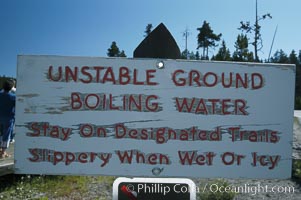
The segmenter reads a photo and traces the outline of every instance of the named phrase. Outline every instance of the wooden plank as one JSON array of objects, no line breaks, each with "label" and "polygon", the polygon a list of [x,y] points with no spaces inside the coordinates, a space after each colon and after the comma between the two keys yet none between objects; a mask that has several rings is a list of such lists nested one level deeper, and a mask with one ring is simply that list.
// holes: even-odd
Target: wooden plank
[{"label": "wooden plank", "polygon": [[110,175],[164,177],[202,177],[289,178],[291,174],[291,167],[295,70],[294,65],[279,65],[263,64],[166,60],[146,59],[123,59],[55,56],[19,56],[18,61],[17,126],[16,151],[16,173]]}]

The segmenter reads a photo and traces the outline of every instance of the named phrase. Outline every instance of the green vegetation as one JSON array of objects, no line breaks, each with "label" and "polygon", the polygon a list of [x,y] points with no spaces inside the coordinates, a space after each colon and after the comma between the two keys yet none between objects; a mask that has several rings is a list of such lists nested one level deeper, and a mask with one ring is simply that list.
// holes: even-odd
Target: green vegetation
[{"label": "green vegetation", "polygon": [[[81,199],[81,197],[89,196],[87,193],[92,182],[93,183],[99,183],[107,185],[107,190],[112,187],[114,177],[106,177],[98,176],[100,177],[78,176],[55,176],[33,175],[8,175],[0,177],[0,199],[35,199],[46,200],[49,198],[60,198],[74,196],[78,199]],[[107,198],[102,198],[104,200]]]},{"label": "green vegetation", "polygon": [[301,160],[294,160],[293,162],[293,166],[292,170],[293,170],[292,174],[293,178],[296,178],[300,183],[301,181]]},{"label": "green vegetation", "polygon": [[145,32],[144,38],[145,37],[147,37],[151,32],[153,27],[152,24],[147,24],[146,29],[144,32]]},{"label": "green vegetation", "polygon": [[107,56],[112,57],[126,57],[126,55],[124,51],[125,50],[120,51],[118,45],[117,47],[117,43],[114,41],[113,41],[110,47],[107,51]]},{"label": "green vegetation", "polygon": [[[93,199],[108,200],[112,198],[112,187],[115,177],[95,176],[56,176],[34,175],[16,175],[12,174],[0,177],[0,199],[34,199],[39,200],[58,199],[62,199],[66,198],[71,199]],[[235,197],[235,193],[232,191],[226,191],[227,189],[231,189],[231,185],[226,181],[222,179],[215,179],[210,181],[206,180],[206,182],[202,183],[199,188],[202,188],[205,183],[208,187],[203,191],[197,191],[197,199],[208,200],[231,200]],[[101,190],[92,186],[101,184]],[[91,196],[91,190],[99,190],[94,193]],[[213,191],[218,188],[222,188],[221,191]],[[225,192],[222,192],[224,187]],[[209,188],[210,185],[213,188]]]},{"label": "green vegetation", "polygon": [[216,41],[217,43],[220,39],[222,35],[221,33],[219,34],[215,34],[211,28],[208,22],[204,21],[202,27],[197,28],[197,29],[199,32],[197,37],[198,47],[196,48],[202,48],[203,50],[203,52],[201,58],[205,60],[209,60],[208,53],[209,48],[215,47],[217,46]]}]

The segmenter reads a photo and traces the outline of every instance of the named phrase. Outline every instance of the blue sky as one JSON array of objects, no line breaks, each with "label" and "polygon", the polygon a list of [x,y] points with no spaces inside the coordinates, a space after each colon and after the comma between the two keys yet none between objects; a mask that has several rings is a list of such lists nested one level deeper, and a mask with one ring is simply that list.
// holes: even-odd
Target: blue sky
[{"label": "blue sky", "polygon": [[[187,27],[190,33],[188,40],[188,49],[195,52],[197,45],[197,28],[202,26],[204,20],[208,21],[215,33],[223,33],[222,37],[233,54],[236,36],[241,32],[237,29],[242,21],[249,21],[253,23],[255,19],[255,0],[146,0],[0,0],[0,75],[16,77],[17,55],[61,55],[84,56],[95,56],[106,57],[106,53],[112,42],[116,41],[120,49],[125,51],[127,57],[132,57],[134,50],[143,39],[146,25],[150,22],[155,27],[163,22],[171,32],[182,52],[185,48],[185,41],[183,37],[184,31]],[[288,55],[293,48],[298,52],[301,48],[301,28],[297,22],[301,19],[301,0],[282,1],[278,0],[258,0],[258,9],[259,15],[270,13],[274,17],[261,22],[263,43],[264,47],[259,54],[261,59],[267,59],[276,25],[278,29],[273,48],[273,53],[278,49],[283,49]],[[218,51],[218,47],[210,50],[210,56]],[[252,45],[249,50],[254,50]]]}]

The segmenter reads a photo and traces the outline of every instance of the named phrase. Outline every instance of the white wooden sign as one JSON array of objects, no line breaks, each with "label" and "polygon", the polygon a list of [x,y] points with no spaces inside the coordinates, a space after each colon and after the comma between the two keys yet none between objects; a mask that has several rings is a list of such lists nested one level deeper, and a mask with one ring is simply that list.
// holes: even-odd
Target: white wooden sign
[{"label": "white wooden sign", "polygon": [[146,59],[129,59],[55,56],[18,56],[18,87],[17,92],[15,164],[16,173],[45,174],[56,174],[173,177],[290,178],[291,170],[295,67],[291,65],[189,61]]}]

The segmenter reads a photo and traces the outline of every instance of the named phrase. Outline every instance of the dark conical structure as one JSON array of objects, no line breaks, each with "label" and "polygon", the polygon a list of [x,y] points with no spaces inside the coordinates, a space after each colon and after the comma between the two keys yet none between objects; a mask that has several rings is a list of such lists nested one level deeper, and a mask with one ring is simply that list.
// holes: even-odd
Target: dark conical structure
[{"label": "dark conical structure", "polygon": [[175,40],[163,23],[161,23],[142,41],[134,51],[134,53],[133,57],[136,58],[162,58],[175,59],[179,59],[181,56],[180,50]]}]

